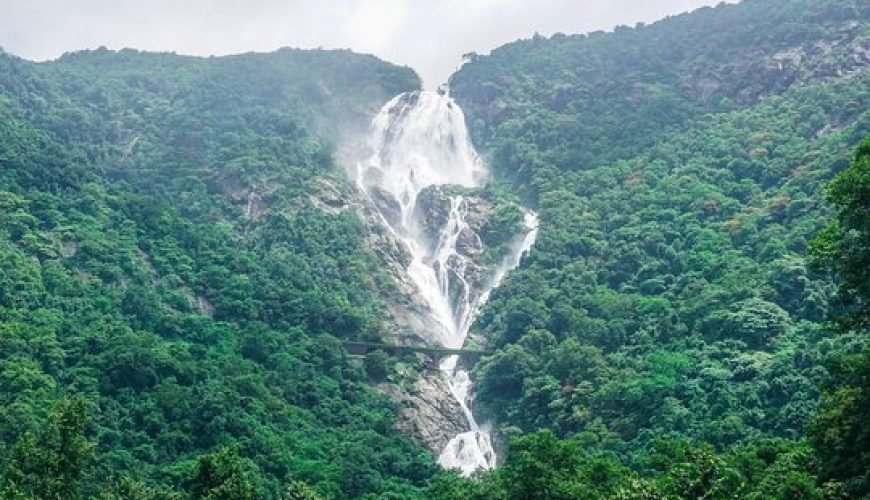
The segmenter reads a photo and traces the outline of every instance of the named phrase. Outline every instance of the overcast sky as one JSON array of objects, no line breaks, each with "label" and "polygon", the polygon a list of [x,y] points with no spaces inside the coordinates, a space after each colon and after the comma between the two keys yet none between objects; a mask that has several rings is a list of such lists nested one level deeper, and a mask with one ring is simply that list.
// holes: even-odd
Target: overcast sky
[{"label": "overcast sky", "polygon": [[0,46],[9,52],[31,60],[53,59],[65,52],[104,45],[113,49],[129,47],[145,50],[173,51],[183,54],[218,55],[251,51],[271,51],[284,46],[308,48],[350,48],[358,52],[371,53],[393,62],[414,67],[423,78],[427,87],[432,88],[445,81],[461,62],[461,54],[468,52],[486,53],[501,44],[538,33],[548,35],[556,32],[579,33],[650,21],[719,2],[708,0],[74,0],[0,0]]}]

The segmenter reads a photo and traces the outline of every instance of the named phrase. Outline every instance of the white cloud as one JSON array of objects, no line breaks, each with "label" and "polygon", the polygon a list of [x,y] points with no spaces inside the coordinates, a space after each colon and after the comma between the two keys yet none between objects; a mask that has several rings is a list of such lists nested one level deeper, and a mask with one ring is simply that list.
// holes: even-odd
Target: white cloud
[{"label": "white cloud", "polygon": [[538,33],[548,35],[555,32],[576,33],[652,20],[718,2],[714,0],[384,0],[183,0],[0,0],[0,45],[8,51],[26,58],[41,60],[54,58],[65,52],[104,45],[113,48],[129,47],[201,55],[217,55],[250,51],[270,51],[283,46],[303,47],[346,48],[375,54],[388,60],[413,67],[422,75],[429,88],[443,82],[461,64],[461,54],[472,51],[485,53],[501,44]]},{"label": "white cloud", "polygon": [[407,17],[406,7],[408,3],[403,0],[363,0],[351,9],[352,14],[347,20],[345,27],[350,46],[360,51],[380,53],[401,42],[395,39]]}]

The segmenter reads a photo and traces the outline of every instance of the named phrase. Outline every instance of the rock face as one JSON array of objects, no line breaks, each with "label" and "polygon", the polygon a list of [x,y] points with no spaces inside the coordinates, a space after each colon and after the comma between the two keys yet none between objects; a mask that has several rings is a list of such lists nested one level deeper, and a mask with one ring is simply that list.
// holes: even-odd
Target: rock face
[{"label": "rock face", "polygon": [[372,201],[379,212],[386,218],[388,223],[394,226],[400,224],[402,213],[401,207],[397,200],[384,190],[376,186],[371,186],[369,190]]},{"label": "rock face", "polygon": [[[483,249],[482,235],[489,224],[494,208],[493,204],[480,196],[466,193],[463,197],[463,209],[465,213],[465,221],[468,225],[460,234],[458,244],[462,253],[468,256],[474,256],[480,254]],[[432,243],[436,243],[441,230],[448,221],[451,208],[450,194],[441,186],[430,186],[423,190],[418,197],[414,216],[418,220],[422,230]]]},{"label": "rock face", "polygon": [[[345,190],[333,179],[325,177],[316,180],[309,198],[312,205],[327,213],[336,214],[348,211],[356,212],[369,228],[366,244],[380,260],[382,269],[392,278],[391,286],[380,290],[381,298],[386,307],[385,328],[393,336],[383,341],[401,345],[432,346],[437,334],[430,331],[434,326],[426,303],[407,271],[413,257],[405,242],[384,225],[384,219],[396,226],[401,214],[399,203],[388,193],[372,185],[367,198]],[[452,207],[450,188],[432,186],[423,190],[417,199],[413,217],[432,250],[439,244],[439,237],[450,220],[450,209],[463,209],[466,226],[458,233],[456,244],[459,256],[447,260],[447,272],[451,274],[450,287],[467,287],[474,301],[478,300],[477,291],[492,272],[481,260],[486,245],[480,235],[489,229],[494,208],[492,203],[478,195],[468,193],[463,195],[461,207]],[[378,384],[377,389],[400,402],[402,406],[397,415],[396,429],[417,439],[437,456],[453,437],[470,430],[467,418],[439,370],[426,370],[409,388],[390,383]],[[248,186],[231,178],[222,182],[221,189],[238,205],[247,204],[247,218],[260,218],[268,209],[274,187]],[[192,303],[202,314],[213,315],[213,306],[203,297],[191,296]],[[418,354],[422,366],[438,366],[439,360]],[[465,290],[451,289],[451,296],[460,298]],[[454,310],[461,305],[452,303]]]},{"label": "rock face", "polygon": [[768,95],[783,91],[792,85],[844,76],[860,71],[870,65],[870,40],[861,34],[861,25],[854,20],[837,26],[827,26],[827,39],[810,44],[797,45],[780,49],[776,53],[751,52],[736,60],[719,75],[695,74],[688,70],[683,77],[682,86],[704,102],[717,97],[728,97],[742,104],[751,104]]},{"label": "rock face", "polygon": [[441,229],[448,221],[451,208],[451,200],[445,195],[441,186],[430,186],[422,190],[418,196],[416,202],[414,209],[414,217],[417,221],[420,230],[434,246],[436,242]]},{"label": "rock face", "polygon": [[334,179],[322,177],[317,179],[315,192],[310,195],[310,200],[313,205],[323,211],[333,214],[338,214],[346,210],[352,206],[358,205],[358,201],[352,198],[352,194],[348,194],[342,190]]},{"label": "rock face", "polygon": [[405,390],[394,384],[381,384],[378,388],[385,393],[404,403],[404,407],[398,412],[397,427],[402,432],[417,438],[436,455],[445,447],[452,436],[469,430],[467,421],[460,407],[452,397],[446,383],[442,377],[436,375],[419,378],[410,390]]},{"label": "rock face", "polygon": [[424,346],[429,344],[427,332],[431,327],[427,308],[412,280],[408,276],[406,271],[411,259],[410,252],[403,242],[377,223],[373,214],[365,209],[360,211],[368,223],[370,230],[366,243],[378,257],[386,273],[392,277],[395,289],[381,290],[381,295],[387,309],[387,315],[384,326],[396,337],[389,340],[400,345]]},{"label": "rock face", "polygon": [[219,183],[219,189],[234,203],[245,206],[245,217],[252,220],[261,218],[267,211],[271,205],[273,200],[273,194],[278,188],[277,184],[271,183],[265,183],[253,185],[248,185],[236,177],[231,176],[221,180]]},{"label": "rock face", "polygon": [[[371,200],[356,199],[343,201],[354,206],[369,228],[366,244],[378,256],[383,268],[393,279],[394,290],[382,290],[382,295],[387,308],[386,328],[396,336],[389,341],[404,345],[431,346],[436,335],[429,332],[433,325],[426,305],[414,283],[406,273],[412,257],[406,243],[385,228],[380,218],[401,217],[401,212],[397,203],[388,193],[380,192],[375,188],[370,188]],[[466,213],[465,220],[468,225],[459,234],[456,245],[461,257],[448,259],[447,272],[451,274],[450,282],[452,287],[469,287],[474,302],[478,298],[474,293],[490,276],[491,270],[481,261],[486,245],[481,235],[491,226],[490,218],[494,210],[493,204],[479,195],[465,193],[461,209]],[[431,186],[423,190],[417,199],[413,215],[420,232],[424,234],[432,252],[439,243],[439,236],[448,222],[451,208],[451,192],[440,186]],[[462,297],[459,289],[451,289],[451,297]],[[460,304],[451,304],[455,309]]]}]

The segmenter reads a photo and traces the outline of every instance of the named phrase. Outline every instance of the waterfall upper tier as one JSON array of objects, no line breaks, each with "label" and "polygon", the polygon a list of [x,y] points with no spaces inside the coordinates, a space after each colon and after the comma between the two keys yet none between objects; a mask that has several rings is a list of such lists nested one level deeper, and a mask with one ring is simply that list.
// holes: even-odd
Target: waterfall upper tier
[{"label": "waterfall upper tier", "polygon": [[487,170],[472,147],[462,111],[450,98],[433,92],[413,92],[398,95],[385,105],[372,122],[372,148],[375,153],[359,173],[358,182],[377,199],[388,195],[387,203],[392,204],[397,213],[399,226],[412,227],[412,214],[417,196],[425,187],[436,185],[481,186],[486,181]]},{"label": "waterfall upper tier", "polygon": [[485,183],[488,173],[485,165],[477,155],[470,141],[462,111],[449,97],[433,92],[413,92],[397,95],[383,107],[373,120],[370,144],[373,154],[367,161],[357,166],[356,181],[381,216],[386,227],[406,245],[412,258],[406,270],[429,310],[430,335],[434,330],[435,342],[448,347],[461,347],[465,336],[463,329],[467,325],[475,306],[476,292],[468,281],[469,275],[480,274],[479,266],[467,255],[456,251],[456,242],[467,242],[471,231],[467,219],[469,204],[462,196],[440,197],[445,209],[437,224],[431,219],[433,202],[418,208],[418,201],[432,199],[432,186],[480,187]]}]

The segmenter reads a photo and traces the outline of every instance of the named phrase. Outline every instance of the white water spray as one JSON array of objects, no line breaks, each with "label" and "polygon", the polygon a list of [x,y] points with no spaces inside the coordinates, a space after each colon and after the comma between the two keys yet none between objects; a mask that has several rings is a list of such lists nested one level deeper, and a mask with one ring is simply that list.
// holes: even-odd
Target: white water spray
[{"label": "white water spray", "polygon": [[[434,335],[433,341],[449,348],[461,348],[479,308],[509,270],[517,266],[522,256],[533,245],[537,230],[537,219],[531,211],[526,213],[527,232],[515,238],[504,261],[482,285],[469,284],[464,272],[473,263],[457,249],[458,240],[468,231],[468,203],[461,195],[450,196],[449,216],[436,236],[428,235],[415,210],[420,193],[427,187],[444,185],[479,187],[486,181],[487,169],[474,150],[469,139],[462,110],[449,97],[432,92],[412,92],[398,95],[385,105],[372,122],[371,144],[374,154],[367,163],[357,165],[356,181],[362,192],[369,198],[387,228],[408,246],[412,258],[407,271],[428,307],[433,328],[424,335]],[[440,362],[447,384],[467,419],[469,430],[453,437],[439,456],[439,461],[444,467],[460,469],[466,475],[482,468],[493,468],[496,460],[489,427],[477,423],[471,410],[472,387],[468,371],[459,366],[458,356],[450,356]]]}]

